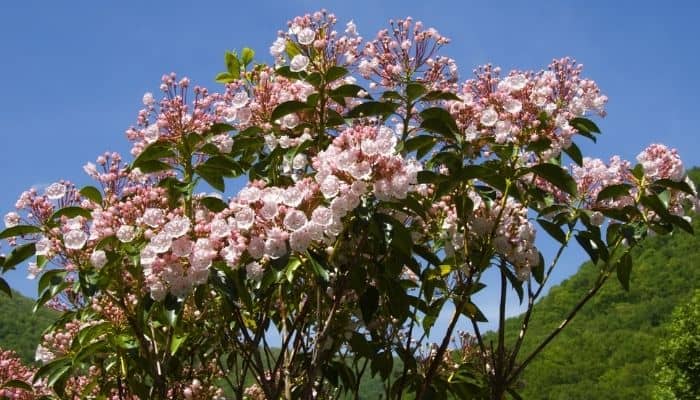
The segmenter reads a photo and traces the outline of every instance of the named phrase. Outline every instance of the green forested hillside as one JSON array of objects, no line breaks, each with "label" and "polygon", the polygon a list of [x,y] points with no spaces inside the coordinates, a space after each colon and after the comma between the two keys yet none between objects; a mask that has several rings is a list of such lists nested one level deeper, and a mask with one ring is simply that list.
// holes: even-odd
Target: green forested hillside
[{"label": "green forested hillside", "polygon": [[35,351],[43,330],[56,320],[58,314],[46,309],[40,309],[36,314],[32,313],[34,301],[19,294],[14,291],[12,299],[0,293],[0,348],[15,350],[25,362],[33,362]]},{"label": "green forested hillside", "polygon": [[[672,236],[650,238],[636,251],[630,291],[626,293],[614,278],[609,281],[598,296],[594,298],[526,371],[523,377],[524,388],[522,392],[524,399],[632,399],[639,400],[651,398],[656,368],[654,363],[660,343],[667,334],[667,327],[675,307],[691,300],[694,290],[700,286],[700,235],[692,236],[683,232]],[[592,285],[597,275],[595,267],[588,262],[573,276],[552,289],[537,306],[522,354],[526,355],[554,328],[561,323],[564,316]],[[510,332],[518,332],[518,319],[508,320]],[[700,233],[700,221],[696,220],[693,227]]]}]

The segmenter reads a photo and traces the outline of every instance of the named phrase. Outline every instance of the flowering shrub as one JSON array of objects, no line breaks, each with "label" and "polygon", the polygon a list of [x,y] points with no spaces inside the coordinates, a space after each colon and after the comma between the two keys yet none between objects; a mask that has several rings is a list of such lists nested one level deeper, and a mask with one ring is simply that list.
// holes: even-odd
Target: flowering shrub
[{"label": "flowering shrub", "polygon": [[[83,168],[96,184],[79,189],[67,180],[21,194],[0,235],[12,247],[1,263],[4,272],[29,259],[29,277],[38,279],[38,307],[47,305],[65,313],[47,332],[36,354],[43,364],[31,380],[60,398],[166,399],[256,398],[325,398],[357,393],[364,377],[380,376],[388,398],[442,398],[450,396],[500,399],[515,392],[521,372],[614,273],[627,288],[632,265],[630,250],[650,234],[667,234],[678,228],[691,231],[686,214],[700,205],[676,152],[657,143],[640,152],[637,167],[616,157],[608,163],[582,156],[576,139],[596,139],[600,129],[588,117],[604,116],[607,99],[593,81],[582,77],[582,67],[570,58],[555,60],[543,71],[515,71],[505,74],[491,64],[477,69],[473,78],[460,83],[455,61],[440,54],[449,39],[409,18],[397,21],[366,43],[350,21],[343,34],[335,31],[336,17],[324,11],[293,19],[270,47],[275,65],[255,64],[253,50],[226,53],[227,70],[216,77],[225,87],[217,94],[170,73],[161,79],[162,98],[147,92],[135,124],[126,131],[134,159],[127,164],[118,153],[106,153]],[[570,239],[575,239],[601,271],[599,280],[546,341],[533,354],[519,354],[534,305]],[[472,296],[484,289],[483,274],[493,268],[501,278],[498,341],[486,343],[478,327],[486,319]],[[517,340],[504,340],[505,298],[512,288],[529,305]],[[440,342],[427,344],[436,320],[448,304],[455,309]],[[536,247],[536,237],[549,236],[561,246],[549,263]],[[449,350],[460,318],[472,323],[473,335],[460,334],[459,351]],[[227,179],[247,176],[247,184],[231,198],[223,198]],[[211,187],[215,194],[197,194]]]}]

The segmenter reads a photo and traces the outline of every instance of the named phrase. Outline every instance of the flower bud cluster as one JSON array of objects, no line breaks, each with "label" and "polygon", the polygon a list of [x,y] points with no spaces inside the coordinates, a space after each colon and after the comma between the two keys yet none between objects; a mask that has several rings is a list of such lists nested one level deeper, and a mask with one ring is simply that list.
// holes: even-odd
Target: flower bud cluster
[{"label": "flower bud cluster", "polygon": [[500,68],[487,65],[474,70],[476,77],[465,82],[458,94],[461,100],[448,102],[448,108],[464,133],[465,139],[476,145],[477,149],[483,149],[495,144],[513,144],[524,145],[545,139],[551,142],[550,149],[543,155],[545,160],[558,156],[562,150],[570,147],[577,130],[568,123],[571,119],[592,114],[605,115],[604,107],[607,102],[607,97],[601,93],[594,81],[581,78],[582,66],[569,58],[552,61],[547,71],[534,72],[512,71],[505,78],[501,78]]}]

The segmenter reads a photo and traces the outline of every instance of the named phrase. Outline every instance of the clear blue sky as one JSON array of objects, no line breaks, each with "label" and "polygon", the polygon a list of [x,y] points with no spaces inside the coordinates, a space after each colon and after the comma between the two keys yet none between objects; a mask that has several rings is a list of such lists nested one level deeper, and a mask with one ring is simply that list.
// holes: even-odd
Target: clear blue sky
[{"label": "clear blue sky", "polygon": [[[444,1],[265,1],[131,1],[109,2],[87,1],[26,1],[3,2],[0,6],[0,74],[6,94],[0,98],[0,215],[11,210],[18,195],[28,187],[67,178],[80,184],[87,183],[81,167],[106,149],[129,153],[124,130],[134,122],[144,91],[157,92],[161,74],[173,71],[190,76],[195,83],[218,89],[212,78],[223,69],[223,50],[249,46],[257,50],[260,60],[269,61],[268,47],[290,17],[324,7],[336,13],[341,24],[353,19],[363,37],[370,38],[392,18],[410,16],[438,29],[454,41],[444,52],[458,61],[463,79],[469,77],[474,66],[490,62],[505,68],[541,69],[553,58],[571,55],[585,65],[585,75],[596,80],[609,98],[609,116],[599,123],[604,133],[597,146],[584,146],[589,154],[604,158],[616,153],[631,160],[648,143],[661,142],[678,148],[687,165],[700,165],[698,127],[700,123],[700,82],[697,71],[700,64],[700,1],[655,2],[649,1]],[[24,280],[24,268],[6,275],[12,286],[27,295],[35,296],[35,283]],[[584,258],[580,252],[567,256],[555,282],[567,277]]]}]

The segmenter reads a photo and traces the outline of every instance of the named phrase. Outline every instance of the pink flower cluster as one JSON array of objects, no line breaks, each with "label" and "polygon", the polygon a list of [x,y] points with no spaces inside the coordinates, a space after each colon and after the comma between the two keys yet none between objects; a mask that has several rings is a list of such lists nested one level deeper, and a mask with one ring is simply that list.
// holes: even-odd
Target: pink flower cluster
[{"label": "pink flower cluster", "polygon": [[405,19],[391,22],[391,28],[379,31],[376,38],[365,45],[362,53],[363,57],[358,66],[359,73],[366,79],[370,79],[375,84],[390,88],[402,83],[408,83],[415,74],[424,74],[419,80],[433,85],[433,89],[443,88],[457,81],[458,77],[457,67],[455,61],[446,57],[436,55],[438,50],[451,41],[433,28],[424,29],[422,22],[418,21],[414,22],[410,16]]},{"label": "pink flower cluster", "polygon": [[31,386],[33,377],[35,372],[34,370],[24,365],[15,352],[0,349],[0,398],[4,399],[23,400],[32,400],[39,397],[43,393],[41,381],[32,391],[28,391],[17,388],[2,387],[6,383],[15,380],[25,382]]},{"label": "pink flower cluster", "polygon": [[539,251],[535,245],[536,229],[528,218],[527,208],[509,196],[504,203],[502,197],[491,201],[485,201],[474,191],[470,191],[469,196],[474,205],[472,212],[466,225],[460,226],[456,208],[448,196],[433,206],[435,215],[442,220],[440,228],[441,239],[445,241],[445,247],[449,256],[457,251],[464,249],[465,244],[469,246],[468,250],[477,249],[481,246],[489,247],[493,246],[497,253],[512,264],[515,268],[519,278],[524,280],[528,278],[532,268],[539,264]]},{"label": "pink flower cluster", "polygon": [[[567,149],[572,144],[572,138],[578,131],[568,124],[571,119],[594,113],[604,117],[607,97],[601,94],[594,81],[581,78],[582,66],[569,58],[552,61],[547,71],[533,72],[512,71],[503,79],[500,75],[500,68],[487,65],[475,70],[476,78],[466,81],[458,94],[462,101],[448,101],[448,108],[465,135],[465,139],[475,144],[478,150],[493,144],[515,143],[521,146],[543,139],[551,140],[551,149],[544,155],[546,159],[558,156],[562,149]],[[544,112],[549,122],[543,125],[540,116]]]},{"label": "pink flower cluster", "polygon": [[666,146],[662,144],[652,144],[644,150],[637,156],[637,160],[642,166],[646,177],[652,181],[662,179],[669,179],[673,181],[679,182],[683,180],[685,176],[685,169],[676,149],[670,149]]},{"label": "pink flower cluster", "polygon": [[619,156],[613,156],[610,160],[608,164],[599,159],[593,159],[586,156],[583,160],[582,166],[572,165],[572,177],[577,181],[577,190],[579,194],[582,208],[592,209],[595,207],[611,207],[616,208],[631,204],[631,198],[615,201],[610,199],[605,200],[602,204],[596,200],[601,191],[607,187],[624,183],[630,182],[632,176],[629,162],[621,159]]},{"label": "pink flower cluster", "polygon": [[[343,132],[330,146],[315,157],[312,164],[316,172],[315,177],[298,180],[294,185],[283,188],[267,185],[260,181],[251,182],[230,203],[229,208],[219,213],[211,213],[201,208],[196,214],[194,227],[195,241],[188,237],[189,222],[184,217],[165,223],[163,211],[145,210],[142,220],[153,229],[148,243],[141,253],[141,264],[146,266],[146,279],[154,299],[162,299],[168,291],[182,297],[194,285],[203,283],[208,275],[208,269],[213,261],[221,259],[234,269],[244,262],[250,279],[260,279],[266,260],[279,258],[291,252],[302,252],[315,243],[331,243],[343,229],[342,220],[347,213],[359,205],[361,198],[373,187],[373,193],[381,200],[405,198],[416,184],[416,174],[420,167],[415,161],[406,161],[394,151],[395,141],[393,131],[384,127],[358,125]],[[178,227],[171,226],[176,221]]]},{"label": "pink flower cluster", "polygon": [[215,122],[221,122],[221,117],[215,113],[215,107],[221,96],[217,94],[210,94],[206,88],[195,86],[193,90],[194,98],[191,106],[189,102],[189,90],[190,82],[189,78],[183,78],[178,81],[175,73],[163,76],[160,88],[165,96],[157,106],[153,94],[147,93],[142,97],[145,108],[140,111],[137,120],[137,125],[128,129],[126,133],[127,138],[134,143],[131,152],[135,156],[141,153],[146,146],[157,141],[168,141],[177,142],[182,136],[193,132],[201,134],[207,131]]},{"label": "pink flower cluster", "polygon": [[295,72],[309,70],[318,71],[325,67],[333,65],[346,66],[355,63],[359,54],[358,48],[362,41],[357,32],[355,24],[351,21],[346,25],[345,35],[339,35],[335,28],[337,20],[334,14],[322,10],[309,15],[299,16],[288,22],[288,32],[279,32],[277,38],[269,48],[278,65],[284,64],[289,43],[300,52],[291,56],[290,65],[291,70]]},{"label": "pink flower cluster", "polygon": [[[635,197],[641,193],[645,193],[647,186],[659,180],[666,179],[677,182],[683,181],[685,177],[685,170],[676,150],[667,147],[661,144],[652,144],[645,149],[636,157],[643,170],[643,180],[636,179],[632,172],[631,163],[621,159],[617,156],[612,157],[607,164],[599,159],[584,158],[582,166],[572,165],[572,177],[576,180],[579,197],[579,207],[595,211],[592,215],[591,222],[596,225],[601,225],[605,219],[598,210],[608,208],[619,208],[636,205]],[[672,188],[669,192],[668,209],[670,213],[679,216],[684,216],[686,205],[695,210],[700,209],[700,198]],[[607,187],[626,183],[631,188],[628,195],[597,201],[598,195]],[[642,208],[651,220],[655,218],[655,213]],[[692,182],[688,181],[692,188]]]}]

